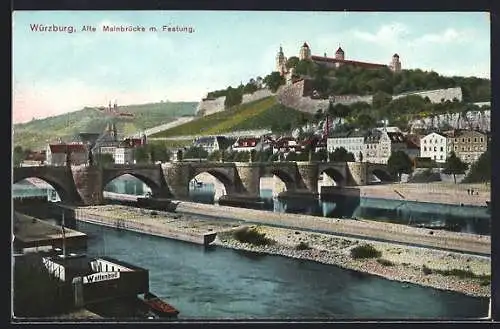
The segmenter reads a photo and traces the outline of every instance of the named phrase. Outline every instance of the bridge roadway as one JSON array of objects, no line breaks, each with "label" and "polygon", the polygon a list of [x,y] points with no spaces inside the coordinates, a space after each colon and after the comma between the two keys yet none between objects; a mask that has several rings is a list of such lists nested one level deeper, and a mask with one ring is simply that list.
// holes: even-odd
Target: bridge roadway
[{"label": "bridge roadway", "polygon": [[96,205],[104,203],[103,192],[105,186],[114,179],[126,174],[134,176],[146,183],[151,189],[154,197],[189,200],[189,182],[198,175],[202,173],[209,173],[222,183],[228,196],[258,198],[260,194],[260,177],[276,175],[284,182],[288,193],[295,193],[317,195],[318,187],[318,178],[320,174],[326,175],[338,186],[348,186],[365,185],[373,175],[384,181],[390,181],[392,178],[385,165],[355,162],[277,162],[255,163],[187,162],[171,162],[157,165],[126,165],[90,166],[84,165],[68,167],[64,166],[47,166],[14,168],[14,176],[13,183],[32,177],[40,178],[50,184],[55,188],[63,202],[87,205]]}]

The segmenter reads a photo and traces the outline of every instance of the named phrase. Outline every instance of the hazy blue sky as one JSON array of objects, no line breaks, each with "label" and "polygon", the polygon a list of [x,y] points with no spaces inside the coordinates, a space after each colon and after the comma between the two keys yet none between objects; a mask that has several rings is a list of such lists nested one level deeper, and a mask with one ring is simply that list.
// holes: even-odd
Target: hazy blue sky
[{"label": "hazy blue sky", "polygon": [[[115,99],[121,104],[156,102],[161,100],[180,101],[197,101],[209,91],[237,85],[259,75],[263,77],[275,69],[275,54],[281,44],[287,57],[297,55],[303,42],[307,40],[313,54],[332,56],[339,45],[344,49],[346,58],[388,64],[393,54],[399,53],[403,68],[418,68],[435,71],[439,74],[490,77],[490,22],[488,13],[420,13],[292,12],[168,11],[59,11],[55,12],[14,12],[13,17],[13,111],[14,123],[80,109],[84,106],[104,105]],[[159,32],[102,32],[102,25],[113,25],[157,27]],[[76,33],[54,32],[34,32],[30,27],[34,24],[74,26]],[[195,32],[162,32],[162,25],[193,27]],[[81,32],[84,25],[95,26],[96,32]]]}]

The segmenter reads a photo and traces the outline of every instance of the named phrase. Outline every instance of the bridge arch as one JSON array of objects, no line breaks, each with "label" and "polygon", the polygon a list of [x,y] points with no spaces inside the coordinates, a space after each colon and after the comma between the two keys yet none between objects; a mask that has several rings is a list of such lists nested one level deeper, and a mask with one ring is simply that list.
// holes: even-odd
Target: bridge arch
[{"label": "bridge arch", "polygon": [[133,177],[137,179],[145,184],[151,189],[151,193],[153,197],[158,197],[165,196],[166,192],[170,193],[170,190],[166,184],[166,183],[157,181],[156,177],[150,177],[146,174],[144,174],[139,171],[128,171],[123,171],[113,172],[103,177],[102,185],[105,190],[107,186],[118,178],[128,175]]},{"label": "bridge arch", "polygon": [[76,191],[69,187],[64,182],[60,182],[59,180],[49,176],[41,175],[30,175],[25,177],[24,175],[15,175],[13,180],[13,184],[20,183],[25,180],[31,178],[37,178],[43,181],[51,186],[57,193],[62,203],[71,203],[81,201],[77,194]]},{"label": "bridge arch", "polygon": [[390,174],[388,170],[383,168],[377,168],[377,167],[368,170],[368,181],[373,183],[373,182],[378,180],[383,183],[388,182],[393,182],[394,178],[392,174]]},{"label": "bridge arch", "polygon": [[[322,171],[317,174],[321,175],[322,173],[323,177],[322,186],[345,186],[347,183],[347,179],[337,168],[331,167],[327,167],[322,170]],[[324,176],[326,175],[327,177]]]},{"label": "bridge arch", "polygon": [[277,169],[279,168],[274,168],[270,170],[271,174],[279,178],[285,185],[286,191],[292,191],[296,189],[297,185],[296,179],[290,175],[287,171],[288,170]]},{"label": "bridge arch", "polygon": [[[236,193],[237,191],[234,181],[235,180],[230,178],[227,173],[225,173],[223,169],[220,170],[216,168],[212,169],[203,169],[194,171],[190,176],[188,180],[188,184],[192,184],[192,182],[197,183],[196,178],[203,174],[207,174],[213,177],[217,181],[221,183],[224,187],[225,193],[227,195]],[[218,191],[213,191],[216,192]]]}]

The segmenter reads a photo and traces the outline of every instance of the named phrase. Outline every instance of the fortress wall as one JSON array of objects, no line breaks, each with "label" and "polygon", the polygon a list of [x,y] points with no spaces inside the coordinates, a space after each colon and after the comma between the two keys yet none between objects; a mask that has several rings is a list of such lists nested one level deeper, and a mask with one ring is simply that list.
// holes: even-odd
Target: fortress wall
[{"label": "fortress wall", "polygon": [[266,89],[260,89],[251,94],[245,94],[243,95],[242,104],[248,103],[254,101],[274,95],[270,90],[265,88]]},{"label": "fortress wall", "polygon": [[[213,114],[214,113],[224,111],[225,107],[224,108],[225,96],[220,97],[213,100],[204,100],[199,103],[196,111],[196,115],[200,115],[202,112],[204,116],[205,115]],[[244,94],[242,100],[242,104],[248,103],[254,101],[267,97],[275,95],[268,89],[261,89],[251,94]]]},{"label": "fortress wall", "polygon": [[[315,113],[318,109],[322,109],[324,111],[328,108],[330,100],[328,99],[313,99],[310,97],[304,95],[305,80],[301,80],[291,85],[287,85],[281,86],[277,93],[277,97],[279,102],[284,105],[304,112]],[[357,102],[366,102],[370,104],[372,103],[372,96],[344,95],[340,95],[329,98],[336,104],[343,104],[348,105]]]},{"label": "fortress wall", "polygon": [[461,102],[463,98],[462,95],[462,91],[460,87],[455,87],[457,88],[440,89],[427,91],[415,92],[406,93],[393,96],[393,99],[397,99],[403,97],[411,95],[418,95],[424,98],[428,97],[432,103],[440,103],[442,99],[447,100],[453,101],[454,98],[457,98]]},{"label": "fortress wall", "polygon": [[207,115],[223,111],[224,109],[225,96],[220,97],[213,100],[204,100],[199,103],[197,107],[196,114],[197,115],[201,115],[202,112],[204,114],[202,115]]}]

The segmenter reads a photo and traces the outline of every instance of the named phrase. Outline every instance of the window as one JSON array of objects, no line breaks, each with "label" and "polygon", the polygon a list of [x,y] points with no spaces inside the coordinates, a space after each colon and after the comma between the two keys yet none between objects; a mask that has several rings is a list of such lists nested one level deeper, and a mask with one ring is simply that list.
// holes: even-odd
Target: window
[{"label": "window", "polygon": [[469,137],[467,141],[469,144],[471,141],[471,139]]},{"label": "window", "polygon": [[427,147],[424,146],[424,151],[427,151]]},{"label": "window", "polygon": [[474,138],[474,143],[478,142],[477,141],[477,138]]},{"label": "window", "polygon": [[434,147],[434,151],[436,152],[437,151],[437,147]]},{"label": "window", "polygon": [[462,151],[465,151],[465,147],[463,145],[462,147]]},{"label": "window", "polygon": [[440,151],[443,152],[444,151],[442,146],[441,148],[440,146]]},{"label": "window", "polygon": [[483,138],[481,136],[480,141],[482,144],[483,142]]},{"label": "window", "polygon": [[456,138],[455,137],[454,142],[458,142],[458,139]]},{"label": "window", "polygon": [[462,143],[466,142],[465,141],[465,138],[462,138]]},{"label": "window", "polygon": [[440,160],[443,160],[443,155],[440,155]]},{"label": "window", "polygon": [[458,150],[458,146],[454,146],[454,150],[457,151]]}]

